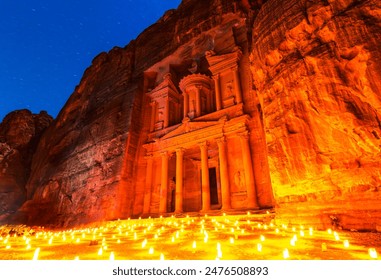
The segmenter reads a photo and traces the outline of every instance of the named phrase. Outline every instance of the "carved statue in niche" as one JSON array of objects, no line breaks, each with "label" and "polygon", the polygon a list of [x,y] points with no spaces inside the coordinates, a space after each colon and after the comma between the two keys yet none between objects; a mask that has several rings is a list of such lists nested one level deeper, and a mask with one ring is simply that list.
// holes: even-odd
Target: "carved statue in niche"
[{"label": "carved statue in niche", "polygon": [[244,190],[245,188],[245,186],[244,181],[245,183],[244,172],[243,174],[242,170],[239,170],[235,173],[234,178],[234,182],[236,186],[238,191]]},{"label": "carved statue in niche", "polygon": [[228,98],[233,96],[234,95],[233,92],[233,81],[231,80],[227,82],[226,85],[226,94],[227,92],[226,97]]}]

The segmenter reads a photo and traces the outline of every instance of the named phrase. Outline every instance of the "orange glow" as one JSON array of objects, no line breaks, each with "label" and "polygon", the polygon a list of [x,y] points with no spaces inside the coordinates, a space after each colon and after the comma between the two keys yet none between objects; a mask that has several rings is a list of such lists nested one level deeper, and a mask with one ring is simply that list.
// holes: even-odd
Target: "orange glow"
[{"label": "orange glow", "polygon": [[[158,219],[124,220],[103,223],[101,227],[90,227],[61,231],[55,231],[49,232],[42,229],[33,234],[26,234],[19,236],[13,234],[8,237],[3,234],[1,245],[3,249],[0,254],[0,259],[73,259],[77,258],[82,260],[97,259],[106,260],[116,256],[120,259],[165,259],[202,259],[212,260],[220,259],[307,259],[312,255],[316,259],[378,259],[376,248],[369,249],[369,246],[349,245],[359,243],[353,242],[350,233],[342,231],[329,234],[325,231],[314,230],[312,235],[306,234],[302,236],[299,226],[295,227],[278,225],[268,226],[265,231],[265,223],[257,223],[255,215],[251,214],[249,224],[247,215],[179,218],[174,217]],[[344,243],[335,242],[334,236],[340,236]],[[5,227],[0,227],[0,233],[5,231]],[[328,244],[331,249],[327,250]]]}]

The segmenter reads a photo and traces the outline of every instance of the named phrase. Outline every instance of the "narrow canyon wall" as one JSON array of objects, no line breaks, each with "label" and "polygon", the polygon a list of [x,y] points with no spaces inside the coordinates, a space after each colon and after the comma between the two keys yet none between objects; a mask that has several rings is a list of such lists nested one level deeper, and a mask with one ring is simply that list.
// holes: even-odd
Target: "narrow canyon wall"
[{"label": "narrow canyon wall", "polygon": [[263,6],[254,23],[253,32],[253,48],[251,56],[251,67],[257,92],[262,100],[272,182],[278,208],[277,216],[281,222],[302,222],[317,223],[327,226],[333,225],[349,229],[375,229],[381,226],[380,192],[381,187],[381,5],[379,1],[330,0],[326,1],[304,1],[294,0],[288,1],[270,0]]}]

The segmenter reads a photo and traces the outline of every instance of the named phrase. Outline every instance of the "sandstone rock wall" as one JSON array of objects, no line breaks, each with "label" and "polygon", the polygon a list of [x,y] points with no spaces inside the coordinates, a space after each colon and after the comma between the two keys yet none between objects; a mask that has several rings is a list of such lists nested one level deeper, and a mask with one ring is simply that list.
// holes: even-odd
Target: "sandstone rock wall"
[{"label": "sandstone rock wall", "polygon": [[254,22],[253,33],[253,48],[251,58],[252,70],[256,89],[262,101],[269,156],[270,171],[275,195],[279,207],[277,216],[284,221],[299,220],[328,225],[332,224],[347,228],[362,228],[375,229],[377,224],[381,224],[380,202],[381,180],[381,53],[381,6],[379,1],[283,1],[271,0],[264,5]]},{"label": "sandstone rock wall", "polygon": [[52,122],[52,118],[45,111],[38,114],[33,114],[27,110],[20,110],[8,114],[0,124],[0,220],[8,218],[8,216],[13,214],[26,200],[26,193],[25,186],[30,174],[32,157],[36,148],[38,142],[43,132]]}]

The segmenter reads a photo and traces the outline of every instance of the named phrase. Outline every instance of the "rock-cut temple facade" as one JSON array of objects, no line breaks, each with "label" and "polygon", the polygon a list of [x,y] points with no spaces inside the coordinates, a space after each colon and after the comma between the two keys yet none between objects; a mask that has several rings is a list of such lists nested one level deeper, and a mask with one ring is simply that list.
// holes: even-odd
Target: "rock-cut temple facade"
[{"label": "rock-cut temple facade", "polygon": [[194,62],[185,74],[181,76],[169,73],[163,75],[153,88],[147,88],[149,125],[149,131],[144,145],[146,165],[139,173],[145,178],[144,187],[143,214],[173,212],[177,213],[216,210],[247,209],[259,209],[258,200],[254,177],[252,153],[249,141],[251,117],[244,110],[244,99],[246,87],[242,87],[241,73],[244,67],[241,62],[242,52],[238,47],[231,52],[220,54],[208,50],[200,62]]}]

